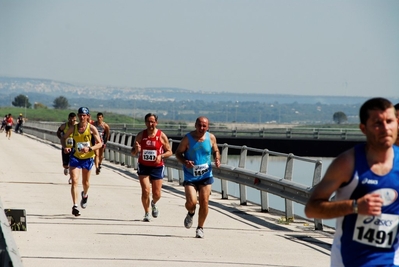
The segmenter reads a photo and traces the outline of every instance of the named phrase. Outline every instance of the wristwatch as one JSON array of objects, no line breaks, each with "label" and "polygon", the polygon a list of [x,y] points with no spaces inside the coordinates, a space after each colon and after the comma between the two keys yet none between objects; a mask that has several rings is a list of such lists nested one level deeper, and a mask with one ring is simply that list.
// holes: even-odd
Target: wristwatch
[{"label": "wristwatch", "polygon": [[354,214],[357,214],[358,212],[358,208],[357,201],[355,198],[352,203],[352,210]]},{"label": "wristwatch", "polygon": [[89,147],[89,152],[93,151],[92,150],[92,147]]}]

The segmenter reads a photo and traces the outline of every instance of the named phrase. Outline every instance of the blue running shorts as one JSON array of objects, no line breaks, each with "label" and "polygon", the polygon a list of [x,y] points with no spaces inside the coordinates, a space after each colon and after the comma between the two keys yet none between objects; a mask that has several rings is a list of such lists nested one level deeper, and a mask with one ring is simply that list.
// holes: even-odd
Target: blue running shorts
[{"label": "blue running shorts", "polygon": [[75,167],[75,168],[91,170],[94,164],[94,158],[84,159],[79,159],[72,155],[70,156],[69,165],[71,167]]},{"label": "blue running shorts", "polygon": [[151,181],[152,180],[156,180],[163,179],[164,175],[164,166],[156,167],[152,167],[146,166],[142,164],[138,164],[137,174],[140,175],[150,176]]}]

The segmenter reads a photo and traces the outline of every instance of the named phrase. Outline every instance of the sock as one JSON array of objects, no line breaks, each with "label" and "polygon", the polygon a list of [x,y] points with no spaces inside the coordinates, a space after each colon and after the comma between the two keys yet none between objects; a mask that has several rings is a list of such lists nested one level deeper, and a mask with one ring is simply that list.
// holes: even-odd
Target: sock
[{"label": "sock", "polygon": [[195,214],[195,212],[192,213],[188,212],[188,213],[192,218]]}]

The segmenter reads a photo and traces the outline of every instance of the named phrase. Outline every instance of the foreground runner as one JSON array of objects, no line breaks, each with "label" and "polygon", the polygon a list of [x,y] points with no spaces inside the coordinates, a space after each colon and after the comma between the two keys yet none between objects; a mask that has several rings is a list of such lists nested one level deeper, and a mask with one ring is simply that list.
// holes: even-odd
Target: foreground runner
[{"label": "foreground runner", "polygon": [[[88,122],[87,117],[89,114],[89,109],[86,107],[81,107],[78,111],[79,123],[73,127],[68,129],[61,140],[65,153],[70,153],[72,149],[66,146],[66,140],[72,133],[74,144],[73,153],[70,158],[69,169],[72,181],[71,188],[71,194],[73,203],[72,214],[76,216],[80,216],[80,212],[77,203],[79,195],[78,194],[78,189],[79,169],[82,169],[82,180],[83,190],[81,193],[81,200],[80,204],[83,209],[87,207],[90,173],[94,163],[94,150],[99,149],[102,145],[100,137],[96,128]],[[95,145],[91,146],[93,137],[95,140]]]}]

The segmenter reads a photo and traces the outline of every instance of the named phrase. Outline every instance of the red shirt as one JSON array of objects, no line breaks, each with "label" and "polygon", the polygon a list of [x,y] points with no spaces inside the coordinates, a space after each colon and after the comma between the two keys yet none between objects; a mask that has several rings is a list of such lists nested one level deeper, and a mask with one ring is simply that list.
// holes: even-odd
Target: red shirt
[{"label": "red shirt", "polygon": [[161,141],[161,135],[162,131],[161,130],[157,130],[156,136],[152,137],[148,137],[148,133],[147,130],[144,130],[142,136],[141,143],[140,141],[141,149],[140,156],[138,160],[139,163],[144,165],[146,166],[155,167],[159,167],[164,165],[163,159],[159,164],[154,163],[156,162],[156,157],[164,152],[163,147],[163,145]]},{"label": "red shirt", "polygon": [[12,126],[13,124],[13,118],[12,117],[8,117],[6,121],[6,125],[8,126]]}]

